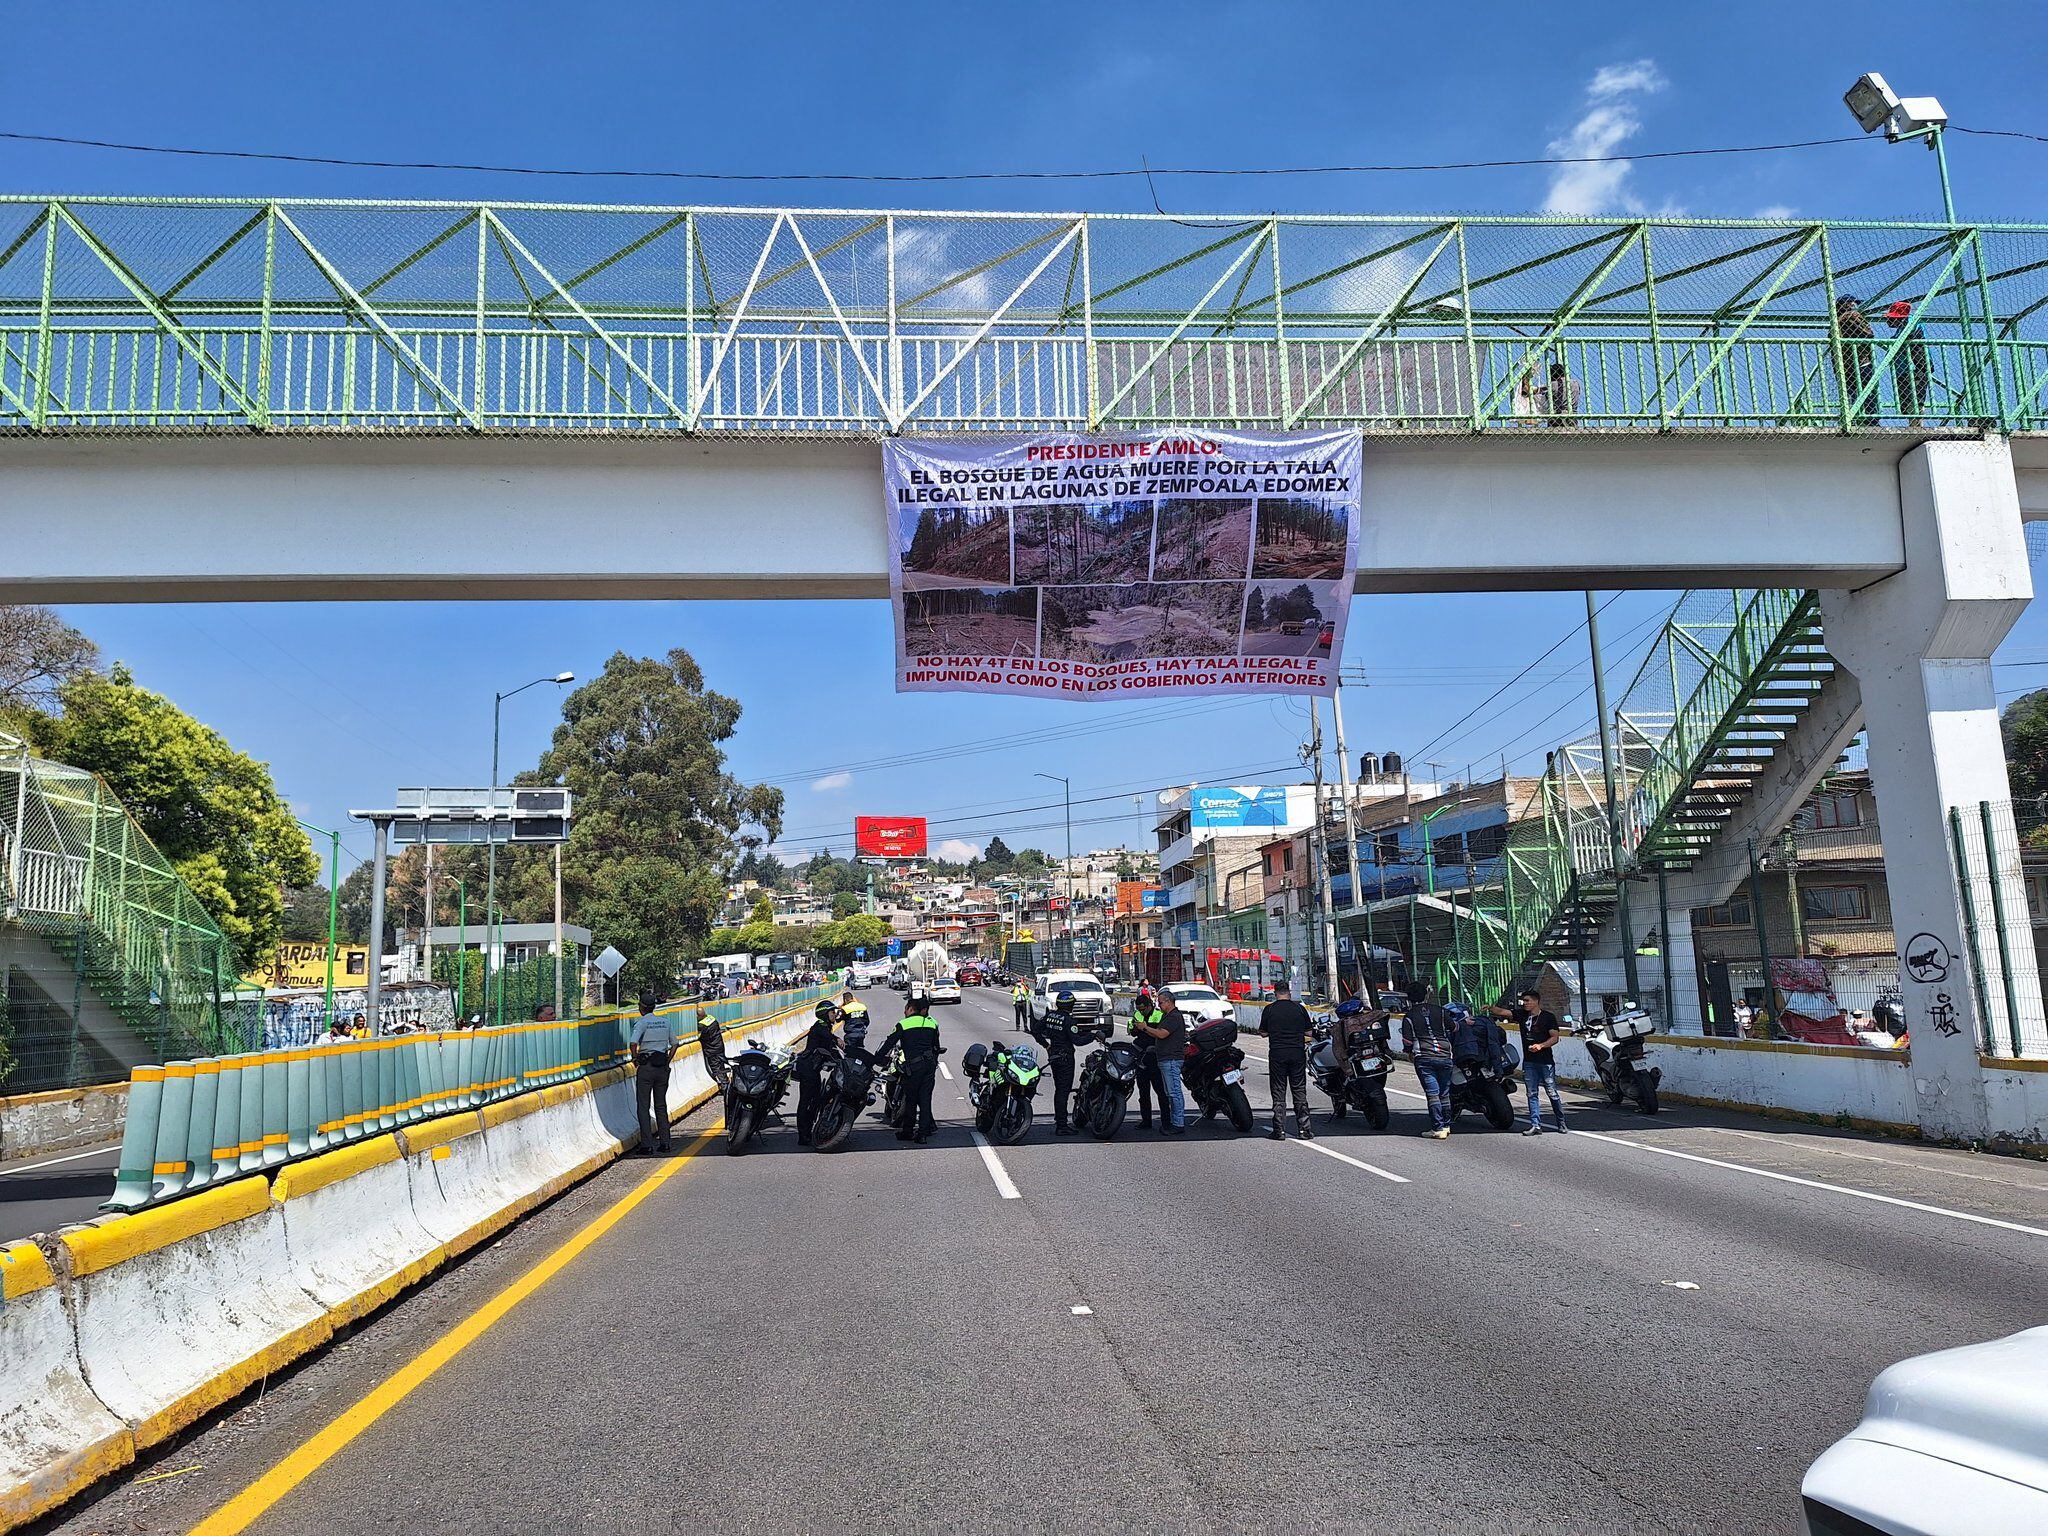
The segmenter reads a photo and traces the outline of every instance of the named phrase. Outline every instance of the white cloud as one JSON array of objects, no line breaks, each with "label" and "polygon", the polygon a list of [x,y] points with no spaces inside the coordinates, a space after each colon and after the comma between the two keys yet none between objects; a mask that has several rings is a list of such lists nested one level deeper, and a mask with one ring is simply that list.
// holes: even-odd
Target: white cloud
[{"label": "white cloud", "polygon": [[[1642,128],[1635,108],[1635,99],[1662,91],[1668,82],[1651,59],[1602,66],[1587,85],[1585,112],[1562,137],[1552,140],[1546,148],[1550,155],[1579,158],[1610,156]],[[1625,159],[1554,167],[1545,203],[1545,212],[1578,215],[1643,211],[1643,205],[1628,186],[1633,164]]]},{"label": "white cloud", "polygon": [[933,858],[947,862],[964,863],[980,857],[982,846],[963,839],[949,839],[938,843],[931,849]]},{"label": "white cloud", "polygon": [[1753,216],[1760,220],[1781,221],[1791,220],[1797,217],[1797,210],[1790,205],[1774,204],[1758,209]]},{"label": "white cloud", "polygon": [[848,787],[852,781],[852,773],[845,771],[829,773],[812,781],[810,787],[813,791],[822,792],[836,791]]}]

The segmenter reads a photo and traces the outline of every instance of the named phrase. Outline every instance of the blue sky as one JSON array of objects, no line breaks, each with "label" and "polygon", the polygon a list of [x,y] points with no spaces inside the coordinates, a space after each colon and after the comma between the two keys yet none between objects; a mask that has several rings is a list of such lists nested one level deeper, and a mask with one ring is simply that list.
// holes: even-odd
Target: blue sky
[{"label": "blue sky", "polygon": [[[733,171],[970,171],[1452,160],[1828,138],[1851,130],[1840,94],[1861,70],[1880,68],[1906,94],[1939,94],[1958,124],[2037,131],[2048,14],[2040,5],[1775,4],[1398,7],[1324,4],[709,6],[615,2],[602,8],[497,4],[151,7],[81,3],[10,10],[0,129],[122,140],[380,158]],[[889,613],[883,602],[161,606],[66,610],[108,653],[271,765],[301,814],[326,824],[409,783],[486,777],[492,691],[565,668],[591,676],[610,653],[687,648],[746,709],[732,763],[789,790],[789,845],[846,847],[855,812],[930,814],[935,837],[1058,844],[1041,770],[1073,778],[1078,846],[1138,835],[1130,792],[1168,781],[1274,778],[1302,738],[1304,707],[1269,699],[1138,706],[889,693]],[[1873,142],[1776,154],[1592,168],[1159,183],[1169,211],[1680,211],[1697,215],[1934,216],[1939,208],[1930,156]],[[1354,749],[1418,751],[1581,617],[1577,594],[1365,599],[1354,610],[1347,660],[1374,677],[1344,700]],[[0,187],[20,191],[874,204],[872,189],[796,183],[722,186],[349,169],[161,157],[0,142]],[[1540,764],[1542,750],[1590,719],[1582,647],[1572,646],[1468,729],[1421,755],[1449,764]],[[1950,157],[1964,217],[2039,219],[2048,146],[1957,136]],[[890,188],[897,206],[1150,209],[1143,181],[1041,182]],[[530,763],[554,722],[553,688],[538,688],[506,706],[506,759]],[[2003,692],[2047,676],[2048,624],[2030,610],[2001,652]],[[1630,593],[1603,620],[1614,654],[1649,632],[1666,598]],[[961,748],[897,768],[846,765]]]}]

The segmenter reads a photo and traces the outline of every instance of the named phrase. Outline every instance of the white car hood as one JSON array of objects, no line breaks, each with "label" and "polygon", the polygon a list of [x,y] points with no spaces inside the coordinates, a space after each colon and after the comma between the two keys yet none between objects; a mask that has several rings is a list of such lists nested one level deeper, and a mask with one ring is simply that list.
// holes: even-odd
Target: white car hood
[{"label": "white car hood", "polygon": [[1848,1438],[1910,1450],[1970,1467],[2048,1493],[2048,1325],[1996,1340],[1918,1356],[1887,1368],[1874,1381],[1867,1396],[1865,1415]]}]

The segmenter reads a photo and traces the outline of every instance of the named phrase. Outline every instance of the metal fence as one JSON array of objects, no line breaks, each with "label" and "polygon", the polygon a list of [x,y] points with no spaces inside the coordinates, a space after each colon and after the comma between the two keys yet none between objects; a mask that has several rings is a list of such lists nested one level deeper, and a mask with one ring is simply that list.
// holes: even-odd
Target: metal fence
[{"label": "metal fence", "polygon": [[2048,227],[1892,223],[1332,216],[1177,219],[1154,216],[78,197],[0,199],[0,428],[78,431],[193,430],[842,434],[1203,424],[1281,428],[1355,423],[1374,433],[1577,430],[1859,431],[1886,428],[2041,428],[2048,417]]},{"label": "metal fence", "polygon": [[106,1080],[111,1057],[105,1035],[123,1036],[159,1058],[248,1049],[262,1043],[261,1020],[238,1006],[252,995],[241,983],[233,946],[175,870],[96,775],[37,757],[8,737],[0,745],[0,939],[8,948],[0,963],[0,1029],[14,1062],[0,1085],[22,1091]]},{"label": "metal fence", "polygon": [[[455,1112],[606,1070],[625,1062],[633,1015],[615,1011],[577,1021],[438,1031],[179,1061],[137,1068],[132,1074],[119,1170],[107,1210],[133,1210],[442,1114]],[[733,1029],[804,1006],[836,990],[832,984],[700,1005],[672,1004],[663,1013],[703,1012]]]},{"label": "metal fence", "polygon": [[1950,808],[1950,833],[1963,919],[1963,936],[1977,1016],[1981,1022],[1980,1047],[1988,1056],[2048,1056],[2048,1004],[2044,1004],[2038,944],[2048,929],[2048,817],[2041,802],[1998,801]]}]

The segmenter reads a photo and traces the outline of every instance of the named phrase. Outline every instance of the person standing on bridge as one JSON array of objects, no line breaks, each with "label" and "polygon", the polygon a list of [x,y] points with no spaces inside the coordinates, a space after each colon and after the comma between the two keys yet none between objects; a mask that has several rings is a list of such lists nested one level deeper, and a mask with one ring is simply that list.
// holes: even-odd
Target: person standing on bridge
[{"label": "person standing on bridge", "polygon": [[1443,1008],[1428,1001],[1429,985],[1416,977],[1407,982],[1405,991],[1409,1004],[1403,1023],[1404,1042],[1427,1101],[1431,1125],[1428,1136],[1440,1140],[1449,1137],[1452,1116],[1450,1098],[1453,1075],[1453,1021]]},{"label": "person standing on bridge", "polygon": [[638,998],[639,1017],[631,1036],[631,1050],[635,1067],[636,1109],[641,1153],[668,1152],[672,1147],[667,1099],[671,1063],[677,1048],[677,1038],[669,1021],[655,1012],[660,1001],[653,991],[643,991]]},{"label": "person standing on bridge", "polygon": [[1871,413],[1871,402],[1857,403],[1876,370],[1875,333],[1857,298],[1846,294],[1836,300],[1836,319],[1841,351],[1840,361],[1845,401],[1850,407],[1849,421],[1852,426],[1866,421]]},{"label": "person standing on bridge", "polygon": [[1929,394],[1930,372],[1922,331],[1911,320],[1913,306],[1904,299],[1890,303],[1885,312],[1885,318],[1898,338],[1892,369],[1899,413],[1908,418],[1908,426],[1918,427]]},{"label": "person standing on bridge", "polygon": [[932,1101],[941,1046],[937,1023],[931,1016],[929,1003],[923,991],[914,990],[909,994],[903,1019],[877,1049],[877,1057],[885,1057],[893,1047],[901,1052],[901,1068],[908,1105],[903,1127],[897,1131],[897,1139],[922,1144],[928,1141],[935,1128]]},{"label": "person standing on bridge", "polygon": [[[1291,996],[1291,989],[1285,978],[1273,981],[1274,998],[1261,1013],[1261,1027],[1267,1042],[1273,1125],[1269,1139],[1285,1140],[1284,1120],[1287,1095],[1291,1092],[1298,1138],[1302,1140],[1313,1140],[1307,1085],[1307,1044],[1313,1023],[1305,1007]],[[1342,1041],[1336,1047],[1341,1061]]]}]

